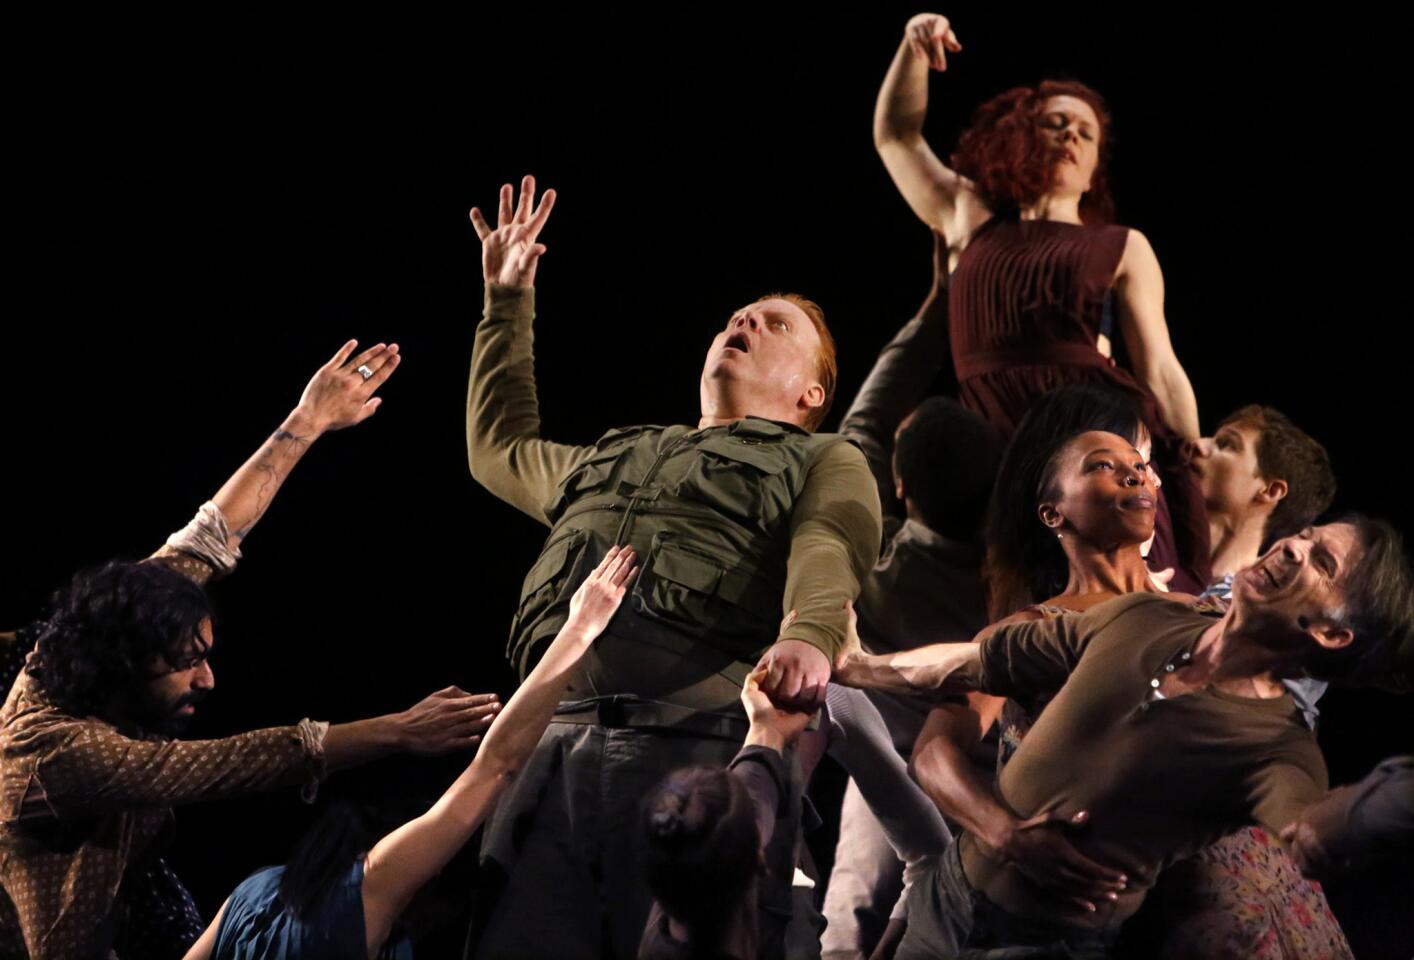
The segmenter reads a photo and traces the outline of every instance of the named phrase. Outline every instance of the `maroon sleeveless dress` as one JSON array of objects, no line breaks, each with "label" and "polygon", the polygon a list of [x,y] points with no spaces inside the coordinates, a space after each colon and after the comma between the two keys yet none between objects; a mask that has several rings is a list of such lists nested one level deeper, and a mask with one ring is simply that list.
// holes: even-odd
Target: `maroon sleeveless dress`
[{"label": "maroon sleeveless dress", "polygon": [[1154,439],[1153,461],[1162,481],[1156,518],[1156,539],[1148,560],[1153,569],[1175,568],[1172,589],[1198,594],[1211,580],[1207,520],[1201,495],[1184,461],[1182,440],[1164,424],[1153,395],[1128,372],[1099,353],[1094,343],[1101,332],[1109,333],[1107,320],[1114,277],[1127,242],[1128,228],[1115,225],[1096,227],[1049,221],[995,217],[979,227],[960,257],[949,287],[950,339],[960,401],[1010,436],[1033,401],[1048,391],[1067,384],[1086,383],[1107,387],[1134,398]]}]

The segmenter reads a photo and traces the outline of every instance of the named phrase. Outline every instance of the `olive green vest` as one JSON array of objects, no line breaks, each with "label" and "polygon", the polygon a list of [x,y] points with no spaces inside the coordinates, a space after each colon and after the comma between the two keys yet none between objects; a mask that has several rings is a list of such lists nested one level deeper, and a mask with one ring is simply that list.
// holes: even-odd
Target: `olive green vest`
[{"label": "olive green vest", "polygon": [[634,641],[692,659],[712,671],[730,663],[752,663],[777,637],[782,614],[793,506],[805,483],[809,465],[827,446],[850,441],[837,434],[811,434],[790,424],[750,417],[727,425],[697,430],[684,426],[644,426],[610,430],[594,446],[592,453],[564,477],[545,512],[552,526],[541,555],[524,580],[518,611],[512,625],[508,657],[523,678],[567,619],[570,596],[612,545],[632,545],[642,570],[595,652],[602,654],[620,640],[621,656],[633,656]]}]

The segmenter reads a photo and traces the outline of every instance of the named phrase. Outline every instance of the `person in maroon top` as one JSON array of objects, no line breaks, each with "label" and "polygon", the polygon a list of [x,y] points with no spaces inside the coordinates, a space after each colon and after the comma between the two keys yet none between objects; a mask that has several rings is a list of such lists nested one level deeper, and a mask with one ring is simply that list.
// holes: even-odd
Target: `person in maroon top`
[{"label": "person in maroon top", "polygon": [[[983,104],[946,165],[923,138],[930,69],[942,71],[961,46],[946,17],[926,12],[912,18],[878,96],[874,121],[874,141],[887,170],[915,214],[947,239],[950,265],[950,339],[961,401],[1010,436],[1031,403],[1050,389],[1076,382],[1103,384],[1137,400],[1153,438],[1154,460],[1165,489],[1149,564],[1154,569],[1175,568],[1174,589],[1200,593],[1209,580],[1207,528],[1200,495],[1183,465],[1183,442],[1200,436],[1195,392],[1173,350],[1163,308],[1163,276],[1151,245],[1140,231],[1108,223],[1112,206],[1105,181],[1110,119],[1100,95],[1080,83],[1050,81],[1006,91]],[[1129,369],[1116,365],[1112,335],[1116,326]]]}]

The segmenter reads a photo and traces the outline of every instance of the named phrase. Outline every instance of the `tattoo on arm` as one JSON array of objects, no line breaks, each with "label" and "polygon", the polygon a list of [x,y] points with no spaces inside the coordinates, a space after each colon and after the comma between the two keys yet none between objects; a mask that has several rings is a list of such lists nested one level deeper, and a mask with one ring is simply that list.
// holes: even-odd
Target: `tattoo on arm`
[{"label": "tattoo on arm", "polygon": [[[310,442],[308,438],[280,429],[273,434],[269,442],[261,451],[250,465],[259,476],[259,484],[256,491],[254,511],[249,520],[231,533],[236,539],[243,540],[254,526],[263,516],[292,464],[304,453]],[[278,455],[280,462],[275,463]]]}]

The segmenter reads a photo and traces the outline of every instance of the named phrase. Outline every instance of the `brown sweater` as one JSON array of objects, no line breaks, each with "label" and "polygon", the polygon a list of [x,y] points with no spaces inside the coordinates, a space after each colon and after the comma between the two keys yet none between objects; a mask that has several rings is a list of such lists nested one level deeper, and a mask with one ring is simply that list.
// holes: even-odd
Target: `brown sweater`
[{"label": "brown sweater", "polygon": [[1126,873],[1130,882],[1115,904],[1088,915],[1048,898],[977,838],[965,834],[960,843],[964,868],[971,883],[1009,913],[1099,929],[1133,914],[1162,868],[1246,824],[1257,823],[1277,832],[1327,789],[1327,770],[1314,738],[1288,694],[1270,700],[1240,697],[1210,687],[1170,699],[1155,698],[1156,681],[1181,666],[1214,616],[1156,594],[1133,594],[1101,604],[1084,613],[1007,625],[981,643],[979,688],[994,694],[1028,699],[1059,689],[998,779],[998,799],[1021,818],[1049,811],[1065,817],[1087,809],[1091,825],[1074,841],[1083,854]]}]

